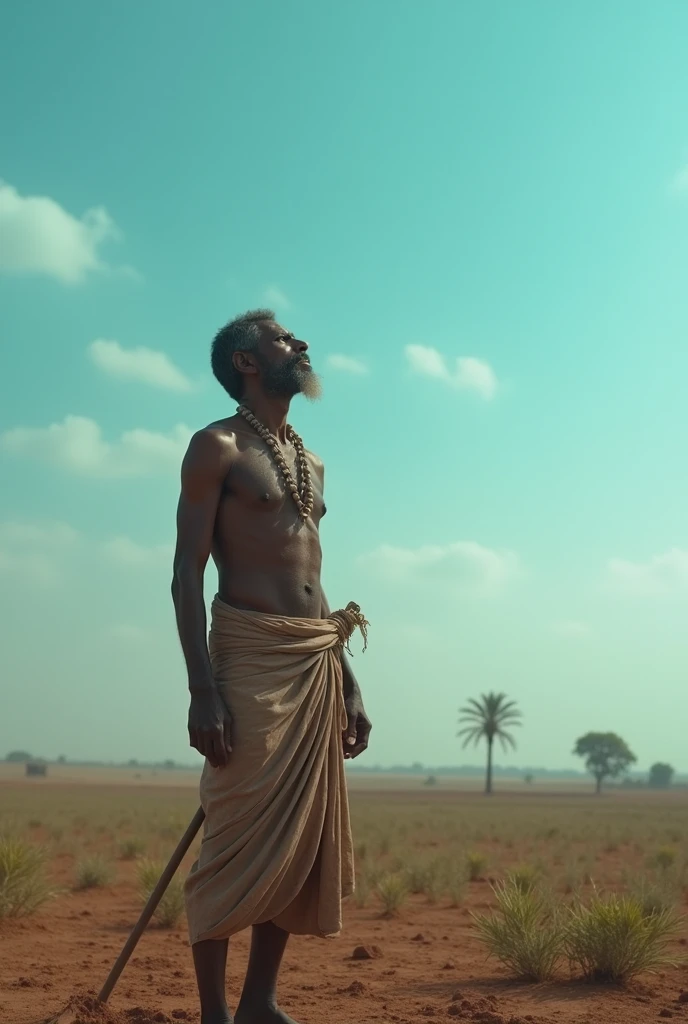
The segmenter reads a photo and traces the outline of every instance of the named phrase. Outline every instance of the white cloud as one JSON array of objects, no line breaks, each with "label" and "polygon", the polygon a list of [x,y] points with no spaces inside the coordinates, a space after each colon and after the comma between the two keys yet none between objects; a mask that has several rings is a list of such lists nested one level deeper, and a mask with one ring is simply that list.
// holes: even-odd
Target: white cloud
[{"label": "white cloud", "polygon": [[61,565],[65,552],[73,548],[79,539],[79,533],[66,523],[55,521],[30,522],[7,521],[0,524],[0,572],[26,578],[32,583],[42,586],[51,586],[57,584],[61,577]]},{"label": "white cloud", "polygon": [[275,285],[271,285],[266,288],[264,292],[264,301],[274,308],[277,311],[288,311],[291,307],[291,303],[284,291]]},{"label": "white cloud", "polygon": [[681,195],[688,195],[688,164],[686,164],[673,177],[670,184],[670,189],[674,194]]},{"label": "white cloud", "polygon": [[553,628],[556,633],[560,635],[574,638],[586,636],[590,633],[590,627],[588,623],[578,620],[561,620],[553,624]]},{"label": "white cloud", "polygon": [[333,370],[357,375],[364,375],[368,373],[368,366],[360,360],[344,355],[333,354],[328,356],[326,361],[328,366]]},{"label": "white cloud", "polygon": [[174,549],[173,545],[167,544],[162,544],[150,546],[143,546],[125,536],[120,536],[111,539],[104,544],[104,551],[108,559],[118,564],[130,567],[146,567],[167,565],[171,568]]},{"label": "white cloud", "polygon": [[14,547],[45,547],[49,549],[64,548],[72,545],[79,539],[79,533],[68,524],[58,521],[23,522],[15,521],[5,521],[0,524],[0,545]]},{"label": "white cloud", "polygon": [[419,345],[408,345],[405,350],[408,363],[414,373],[440,380],[456,390],[472,390],[486,400],[493,399],[499,386],[495,372],[488,363],[473,357],[456,357],[453,370],[447,363],[444,357],[435,348]]},{"label": "white cloud", "polygon": [[[100,247],[107,242],[121,239],[121,233],[105,208],[101,206],[88,209],[80,219],[67,211],[54,200],[46,196],[23,196],[12,186],[0,180],[0,271],[45,274],[65,284],[77,284],[83,281],[89,273],[110,269],[100,256]],[[137,273],[130,268],[121,268],[131,276]]]},{"label": "white cloud", "polygon": [[420,581],[439,582],[462,589],[488,591],[500,590],[518,571],[518,558],[513,552],[496,550],[481,545],[473,541],[459,541],[445,545],[426,545],[413,549],[382,545],[372,552],[360,558],[360,562],[389,582]]},{"label": "white cloud", "polygon": [[165,353],[144,347],[125,349],[115,340],[97,339],[90,344],[87,351],[93,363],[104,372],[111,376],[124,380],[138,381],[158,388],[180,392],[192,391],[192,383]]},{"label": "white cloud", "polygon": [[672,548],[645,561],[634,562],[629,560],[614,558],[607,563],[607,572],[608,580],[614,589],[631,595],[653,595],[670,593],[688,587],[688,550]]},{"label": "white cloud", "polygon": [[105,629],[105,636],[110,639],[127,644],[138,644],[147,638],[147,631],[140,626],[128,623],[116,623],[109,626]]},{"label": "white cloud", "polygon": [[192,431],[180,423],[166,434],[139,428],[124,432],[113,442],[105,441],[100,426],[93,419],[68,414],[62,422],[45,427],[15,427],[0,434],[0,449],[16,455],[32,457],[55,465],[76,474],[104,478],[133,477],[178,470]]},{"label": "white cloud", "polygon": [[0,521],[0,576],[6,575],[44,586],[64,585],[68,576],[82,576],[92,568],[95,559],[117,568],[145,570],[171,569],[174,550],[174,544],[162,543],[145,546],[123,535],[104,540],[89,539],[66,523],[57,521]]}]

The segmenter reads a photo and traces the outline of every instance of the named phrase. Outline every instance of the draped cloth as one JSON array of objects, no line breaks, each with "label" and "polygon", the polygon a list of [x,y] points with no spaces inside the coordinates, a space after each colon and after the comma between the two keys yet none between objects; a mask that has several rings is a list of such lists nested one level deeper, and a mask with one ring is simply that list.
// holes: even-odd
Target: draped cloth
[{"label": "draped cloth", "polygon": [[365,639],[367,623],[354,603],[324,619],[293,618],[234,609],[216,597],[213,601],[209,648],[214,678],[232,716],[232,750],[227,767],[213,768],[206,760],[201,781],[201,802],[206,815],[201,849],[185,884],[186,906],[191,942],[226,938],[251,925],[271,921],[289,933],[329,936],[341,931],[341,904],[354,888],[353,853],[341,738],[347,722],[343,696],[341,654],[358,625]]}]

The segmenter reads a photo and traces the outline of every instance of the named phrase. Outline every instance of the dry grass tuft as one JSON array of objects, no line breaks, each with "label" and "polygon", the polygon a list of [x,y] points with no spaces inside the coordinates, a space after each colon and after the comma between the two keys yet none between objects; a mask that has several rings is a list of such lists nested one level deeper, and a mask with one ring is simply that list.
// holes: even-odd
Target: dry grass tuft
[{"label": "dry grass tuft", "polygon": [[572,966],[579,969],[587,980],[597,982],[622,983],[642,972],[653,972],[664,966],[675,966],[680,961],[668,953],[668,943],[675,935],[680,922],[675,912],[667,908],[648,915],[638,899],[632,896],[611,894],[603,897],[595,894],[588,905],[579,904],[573,908],[565,933],[565,949]]},{"label": "dry grass tuft", "polygon": [[459,907],[464,902],[466,893],[467,883],[465,872],[455,868],[449,871],[447,885],[447,889],[451,907]]},{"label": "dry grass tuft", "polygon": [[402,874],[385,874],[378,881],[376,887],[377,895],[382,903],[384,916],[391,917],[396,916],[408,897],[408,889],[406,880]]},{"label": "dry grass tuft", "polygon": [[133,860],[145,853],[146,848],[146,844],[142,839],[136,838],[128,838],[119,843],[119,855],[121,860]]},{"label": "dry grass tuft", "polygon": [[534,981],[543,981],[552,978],[562,957],[563,943],[563,933],[560,921],[547,901],[534,890],[524,891],[512,881],[507,880],[494,888],[498,909],[491,915],[473,915],[479,935],[491,954],[501,961],[514,976],[520,979]]},{"label": "dry grass tuft", "polygon": [[667,872],[676,865],[678,857],[677,851],[674,847],[664,846],[658,850],[653,860],[655,866],[662,872]]},{"label": "dry grass tuft", "polygon": [[76,880],[75,887],[79,890],[83,890],[95,888],[102,888],[113,882],[114,872],[111,864],[100,855],[95,855],[84,858],[77,863],[75,872]]},{"label": "dry grass tuft", "polygon": [[364,909],[368,904],[371,892],[371,887],[367,875],[363,873],[358,873],[356,880],[354,895],[354,903],[358,909]]},{"label": "dry grass tuft", "polygon": [[44,903],[58,895],[59,890],[48,884],[44,877],[45,861],[45,851],[15,838],[5,837],[0,839],[0,919],[4,918],[25,916],[33,913]]},{"label": "dry grass tuft", "polygon": [[[170,928],[175,927],[183,915],[185,907],[184,896],[184,884],[181,878],[175,876],[171,881],[162,897],[154,915],[155,919],[161,927]],[[165,864],[154,860],[142,860],[139,864],[137,874],[141,899],[145,903],[151,895],[163,872]]]},{"label": "dry grass tuft", "polygon": [[476,852],[472,852],[467,855],[467,861],[466,859],[468,878],[471,881],[478,881],[482,879],[487,866],[487,858],[482,853]]},{"label": "dry grass tuft", "polygon": [[635,882],[630,891],[631,895],[637,900],[641,907],[644,915],[648,917],[667,911],[676,911],[680,898],[680,890],[669,878],[663,877],[658,880],[642,878]]},{"label": "dry grass tuft", "polygon": [[446,889],[446,870],[444,865],[438,861],[434,861],[427,865],[423,888],[423,892],[429,904],[434,905],[441,899]]},{"label": "dry grass tuft", "polygon": [[540,873],[537,868],[531,865],[524,864],[516,867],[507,873],[507,881],[525,894],[532,892],[537,886],[539,879]]}]

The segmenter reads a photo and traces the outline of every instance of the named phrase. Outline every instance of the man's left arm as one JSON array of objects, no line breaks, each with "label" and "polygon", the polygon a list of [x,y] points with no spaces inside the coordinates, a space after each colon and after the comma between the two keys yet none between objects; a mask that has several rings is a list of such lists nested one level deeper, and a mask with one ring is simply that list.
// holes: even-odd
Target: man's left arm
[{"label": "man's left arm", "polygon": [[[367,749],[372,725],[366,714],[359,685],[352,670],[347,652],[342,648],[341,659],[343,682],[343,692],[347,716],[347,728],[343,735],[344,755],[345,759],[352,759],[358,756]],[[322,617],[327,618],[331,612],[325,594],[322,593]]]}]

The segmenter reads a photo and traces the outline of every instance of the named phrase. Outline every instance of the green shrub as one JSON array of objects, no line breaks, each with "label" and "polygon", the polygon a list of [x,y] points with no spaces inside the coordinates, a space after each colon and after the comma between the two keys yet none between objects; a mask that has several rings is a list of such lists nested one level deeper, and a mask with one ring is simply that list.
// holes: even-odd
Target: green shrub
[{"label": "green shrub", "polygon": [[507,881],[514,885],[518,889],[525,894],[529,893],[536,888],[539,876],[538,870],[533,865],[519,865],[507,874]]},{"label": "green shrub", "polygon": [[658,881],[653,881],[646,878],[640,878],[632,887],[631,894],[641,906],[644,916],[649,917],[663,912],[675,910],[681,895],[668,879],[663,878]]},{"label": "green shrub", "polygon": [[137,877],[140,893],[144,900],[147,900],[160,879],[165,866],[163,862],[150,859],[142,859],[137,866]]},{"label": "green shrub", "polygon": [[622,983],[642,972],[655,971],[660,967],[677,964],[677,959],[669,955],[667,947],[679,927],[679,919],[673,910],[662,910],[648,915],[638,899],[632,896],[611,894],[603,897],[596,893],[588,905],[579,904],[573,908],[565,934],[565,950],[571,965],[579,970],[587,980],[598,982]]},{"label": "green shrub", "polygon": [[[175,926],[183,915],[185,905],[183,880],[175,876],[168,885],[154,913],[154,917],[160,926],[170,928]],[[142,860],[138,866],[137,875],[141,899],[145,904],[158,883],[165,867],[165,863],[152,860]]]},{"label": "green shrub", "polygon": [[81,890],[106,887],[113,879],[114,873],[111,864],[98,854],[83,859],[76,864],[76,889]]},{"label": "green shrub", "polygon": [[389,917],[395,916],[406,901],[408,894],[408,888],[404,876],[400,874],[386,874],[379,879],[376,886],[376,892],[382,903],[384,914]]},{"label": "green shrub", "polygon": [[467,867],[468,879],[471,881],[478,881],[482,878],[487,866],[487,859],[482,853],[476,852],[472,852],[467,855]]},{"label": "green shrub", "polygon": [[447,884],[447,889],[451,907],[458,907],[464,902],[466,891],[466,873],[457,869],[449,872]]},{"label": "green shrub", "polygon": [[552,911],[550,904],[535,890],[524,891],[512,881],[507,880],[494,888],[498,909],[491,915],[473,915],[479,935],[491,954],[497,958],[515,977],[525,980],[542,981],[552,977],[562,956],[563,934],[561,922]]},{"label": "green shrub", "polygon": [[564,866],[563,870],[558,877],[558,882],[565,894],[569,894],[575,892],[579,886],[580,882],[580,875],[576,865],[568,861]]},{"label": "green shrub", "polygon": [[408,889],[412,894],[417,895],[421,894],[425,891],[427,871],[427,864],[416,862],[408,867],[405,872],[406,883]]},{"label": "green shrub", "polygon": [[0,918],[25,916],[34,912],[44,903],[57,895],[59,890],[47,883],[44,876],[45,862],[45,852],[41,849],[17,839],[6,837],[0,839]]},{"label": "green shrub", "polygon": [[354,901],[357,908],[362,909],[366,907],[370,898],[371,886],[368,877],[366,873],[361,872],[357,874],[356,883],[354,894]]},{"label": "green shrub", "polygon": [[176,926],[184,913],[185,908],[184,881],[180,878],[173,878],[160,901],[155,913],[155,918],[162,927],[171,928]]},{"label": "green shrub", "polygon": [[129,838],[119,843],[119,855],[122,860],[133,860],[140,856],[145,852],[146,846],[145,842],[138,838]]},{"label": "green shrub", "polygon": [[446,888],[446,876],[443,867],[440,863],[435,862],[427,866],[423,891],[429,904],[434,905],[440,900]]},{"label": "green shrub", "polygon": [[677,851],[672,847],[665,846],[660,848],[654,858],[654,864],[660,871],[665,872],[674,867],[677,861]]}]

